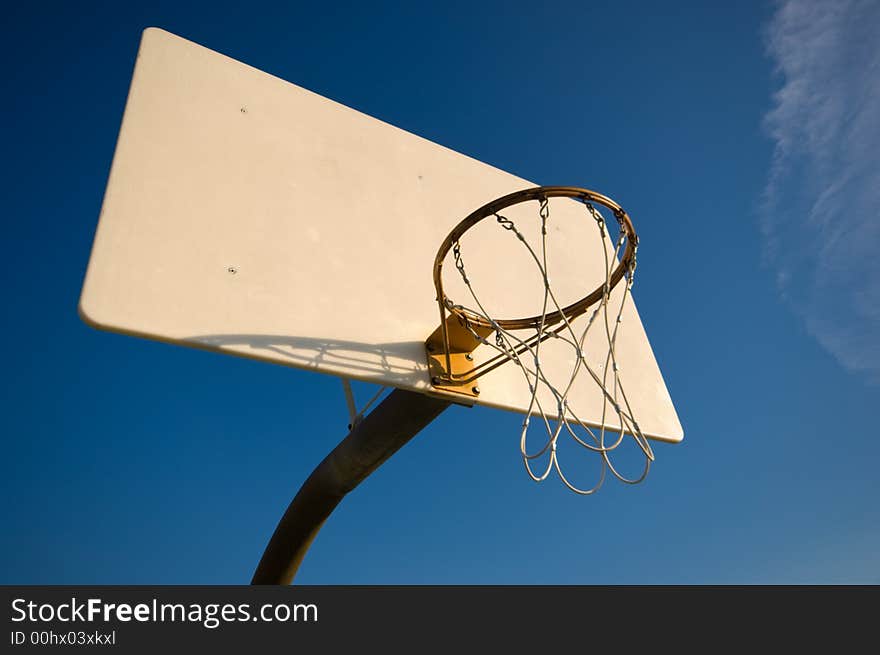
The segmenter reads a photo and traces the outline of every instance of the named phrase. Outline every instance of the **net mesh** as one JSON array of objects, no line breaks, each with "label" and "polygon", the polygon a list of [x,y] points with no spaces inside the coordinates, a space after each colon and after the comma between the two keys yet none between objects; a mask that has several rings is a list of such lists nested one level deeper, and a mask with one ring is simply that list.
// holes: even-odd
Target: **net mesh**
[{"label": "net mesh", "polygon": [[[540,243],[532,245],[513,220],[500,213],[493,213],[497,225],[523,245],[543,283],[542,311],[530,329],[507,329],[491,316],[475,290],[467,271],[460,242],[456,239],[452,248],[455,267],[469,293],[471,302],[458,305],[446,297],[446,307],[463,319],[464,326],[480,343],[497,351],[497,356],[516,365],[529,389],[530,399],[520,433],[520,450],[527,474],[536,482],[544,481],[554,471],[568,488],[577,494],[590,495],[601,487],[609,472],[623,483],[636,484],[644,480],[654,459],[653,450],[642,433],[629,401],[616,352],[616,345],[625,306],[630,302],[636,267],[636,243],[631,244],[633,255],[625,272],[622,291],[612,304],[612,272],[629,237],[616,213],[620,230],[615,239],[610,238],[607,222],[600,206],[582,199],[588,221],[594,223],[604,257],[605,278],[600,299],[581,316],[567,316],[551,286],[548,274],[548,235],[551,216],[549,198],[537,200],[540,223]],[[563,439],[597,456],[601,465],[590,485],[575,484],[560,463],[558,447]],[[584,377],[593,382],[601,398],[601,419],[597,425],[588,425],[568,399],[576,381]],[[563,379],[550,379],[542,365],[542,351],[548,339],[553,339],[553,346],[566,348],[571,370]],[[617,451],[628,441],[634,442],[643,460],[640,473],[634,476],[623,475],[615,464]],[[601,364],[591,366],[585,352],[585,340],[598,331],[602,345]],[[487,338],[471,326],[481,321],[490,326],[493,331]],[[555,323],[547,319],[555,314]]]}]

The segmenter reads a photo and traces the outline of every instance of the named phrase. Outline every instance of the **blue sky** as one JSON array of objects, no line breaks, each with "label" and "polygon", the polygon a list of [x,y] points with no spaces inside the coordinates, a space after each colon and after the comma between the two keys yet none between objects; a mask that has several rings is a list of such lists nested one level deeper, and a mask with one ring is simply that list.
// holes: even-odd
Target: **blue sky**
[{"label": "blue sky", "polygon": [[2,38],[5,135],[3,236],[7,289],[0,473],[3,496],[0,583],[246,583],[283,509],[312,468],[345,435],[346,407],[338,379],[96,331],[80,322],[76,309],[141,31],[156,25],[376,117],[538,183],[579,185],[603,191],[621,202],[636,220],[641,240],[636,300],[685,430],[683,444],[655,446],[657,460],[646,482],[633,488],[611,480],[593,498],[574,497],[555,478],[535,485],[521,468],[516,415],[484,409],[450,408],[343,502],[317,537],[297,579],[299,583],[432,584],[880,583],[880,524],[876,411],[880,373],[880,272],[874,252],[880,243],[880,48],[872,27],[880,24],[878,3],[801,1],[778,3],[435,3],[319,5],[312,3],[62,3],[10,9]]}]

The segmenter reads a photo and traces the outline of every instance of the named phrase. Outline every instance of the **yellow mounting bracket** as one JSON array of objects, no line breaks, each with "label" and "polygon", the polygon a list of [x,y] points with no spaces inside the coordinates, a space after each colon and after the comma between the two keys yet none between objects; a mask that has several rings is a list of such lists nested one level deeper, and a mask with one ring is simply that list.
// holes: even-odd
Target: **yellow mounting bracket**
[{"label": "yellow mounting bracket", "polygon": [[449,314],[441,324],[426,340],[426,352],[430,378],[432,386],[435,390],[454,393],[465,397],[461,400],[470,399],[469,405],[478,397],[480,392],[474,372],[473,352],[481,343],[473,333],[485,338],[493,332],[492,328],[472,325],[469,329],[464,326],[464,319],[454,314]]}]

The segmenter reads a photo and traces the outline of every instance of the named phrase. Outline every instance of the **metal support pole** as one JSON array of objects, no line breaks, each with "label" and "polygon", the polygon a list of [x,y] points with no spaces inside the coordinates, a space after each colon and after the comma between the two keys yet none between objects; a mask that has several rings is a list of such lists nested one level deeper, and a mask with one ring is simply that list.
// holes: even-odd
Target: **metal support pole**
[{"label": "metal support pole", "polygon": [[278,524],[254,574],[251,584],[290,584],[310,545],[326,520],[345,495],[352,490],[450,405],[448,401],[409,391],[395,389],[370,413],[351,429],[349,434],[315,469],[301,487]]}]

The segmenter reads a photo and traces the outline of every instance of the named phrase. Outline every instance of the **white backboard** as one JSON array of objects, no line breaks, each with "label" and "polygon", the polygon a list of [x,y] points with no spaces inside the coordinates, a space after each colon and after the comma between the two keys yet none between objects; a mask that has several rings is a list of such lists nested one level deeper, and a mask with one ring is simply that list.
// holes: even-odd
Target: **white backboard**
[{"label": "white backboard", "polygon": [[[162,30],[150,28],[143,35],[80,302],[81,318],[94,327],[432,394],[423,342],[440,323],[432,280],[432,263],[442,240],[463,217],[490,200],[534,184],[392,126]],[[624,313],[617,349],[620,366],[627,374],[627,394],[646,437],[680,442],[682,429],[635,307],[630,303]],[[534,268],[519,265],[507,234],[480,224],[462,245],[473,279],[482,281],[481,297],[497,300],[504,319],[535,314]],[[569,227],[578,223],[584,206],[565,199],[554,211],[553,283],[565,300],[576,300],[601,283],[601,244]],[[517,367],[501,366],[480,380],[479,404],[524,412],[530,395]],[[601,395],[587,379],[570,397],[591,424],[601,421]],[[511,214],[526,231],[535,208],[512,208]],[[451,265],[447,291],[454,299],[464,292]],[[544,368],[554,370],[552,347],[548,347]]]}]

